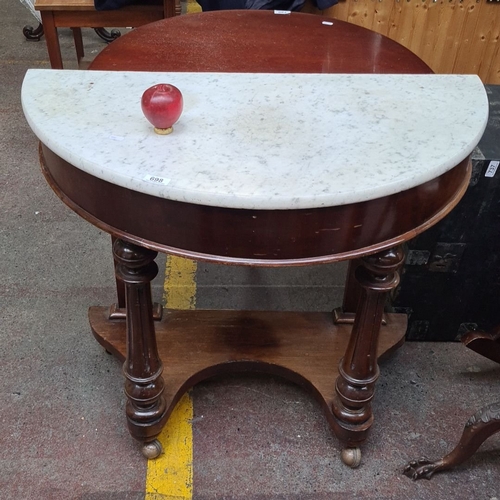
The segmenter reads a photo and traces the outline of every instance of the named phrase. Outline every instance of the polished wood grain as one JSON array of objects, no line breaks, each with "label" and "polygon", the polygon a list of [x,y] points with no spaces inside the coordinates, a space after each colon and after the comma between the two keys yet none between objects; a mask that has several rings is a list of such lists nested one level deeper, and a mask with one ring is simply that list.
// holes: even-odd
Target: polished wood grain
[{"label": "polished wood grain", "polygon": [[[176,403],[186,390],[201,381],[216,375],[243,372],[265,373],[286,378],[310,391],[320,402],[331,425],[337,426],[331,410],[335,389],[335,377],[336,369],[346,349],[351,327],[347,325],[334,325],[328,312],[235,311],[223,310],[218,311],[200,310],[182,311],[169,309],[165,311],[162,320],[155,324],[158,350],[164,366],[163,376],[165,383],[164,396],[168,409],[164,419],[168,418]],[[108,307],[92,307],[89,312],[90,324],[97,341],[121,360],[125,361],[127,349],[125,322],[121,321],[108,321]],[[404,340],[407,316],[399,314],[388,314],[388,326],[382,329],[377,349],[377,358],[389,353]],[[150,438],[156,436],[164,422],[160,422],[153,430],[149,431]]]},{"label": "polished wood grain", "polygon": [[[89,67],[98,70],[241,72],[342,73],[430,73],[430,68],[409,50],[381,35],[345,22],[308,14],[277,15],[270,11],[222,11],[186,15],[157,22],[130,33],[114,42],[102,51]],[[334,25],[323,25],[324,20]]]}]

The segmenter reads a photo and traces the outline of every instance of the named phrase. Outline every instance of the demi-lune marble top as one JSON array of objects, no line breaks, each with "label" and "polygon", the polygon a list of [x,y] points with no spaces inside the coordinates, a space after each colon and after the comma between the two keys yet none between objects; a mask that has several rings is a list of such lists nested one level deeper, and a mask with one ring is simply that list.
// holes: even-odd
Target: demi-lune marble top
[{"label": "demi-lune marble top", "polygon": [[[253,209],[294,209],[333,206],[369,200],[409,189],[441,175],[467,157],[480,140],[487,122],[488,104],[485,89],[478,77],[469,75],[288,74],[107,72],[55,70],[28,70],[22,88],[23,109],[30,126],[41,141],[64,160],[94,176],[129,189],[173,200],[222,207]],[[170,83],[180,88],[184,98],[184,110],[171,135],[158,136],[142,113],[140,103],[142,92],[156,83]]]}]

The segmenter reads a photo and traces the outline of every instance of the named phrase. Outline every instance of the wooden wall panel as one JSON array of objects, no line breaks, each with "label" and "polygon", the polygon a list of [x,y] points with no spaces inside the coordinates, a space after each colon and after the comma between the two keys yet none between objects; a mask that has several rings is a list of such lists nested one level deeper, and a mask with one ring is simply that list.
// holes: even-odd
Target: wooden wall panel
[{"label": "wooden wall panel", "polygon": [[[408,48],[418,55],[437,73],[457,73],[478,74],[485,84],[500,84],[500,2],[488,3],[484,0],[341,0],[339,4],[322,12],[323,15],[347,21],[367,28],[390,37]],[[305,11],[321,13],[308,5]]]},{"label": "wooden wall panel", "polygon": [[[485,81],[491,83],[500,83],[500,25],[498,18],[490,18],[490,31],[488,32],[481,31],[480,37],[485,37],[485,47],[484,54],[481,60],[479,71],[479,74],[485,74]],[[490,60],[495,63],[490,64]]]}]

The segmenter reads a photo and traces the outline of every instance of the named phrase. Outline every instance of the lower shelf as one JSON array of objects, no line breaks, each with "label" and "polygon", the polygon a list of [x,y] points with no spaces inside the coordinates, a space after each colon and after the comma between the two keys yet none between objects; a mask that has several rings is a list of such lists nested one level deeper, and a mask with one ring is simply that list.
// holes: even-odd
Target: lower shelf
[{"label": "lower shelf", "polygon": [[[334,324],[332,313],[272,312],[220,310],[164,310],[162,319],[155,323],[158,350],[164,366],[165,396],[168,408],[166,419],[184,392],[198,382],[216,375],[240,372],[258,372],[280,376],[299,384],[314,395],[323,406],[330,424],[334,427],[331,408],[339,362],[345,351],[352,326],[348,324]],[[91,328],[97,340],[110,352],[123,361],[126,356],[126,328],[124,319],[109,320],[109,307],[90,307],[89,314]],[[407,321],[406,314],[387,314],[386,324],[381,327],[378,350],[378,358],[403,344]]]}]

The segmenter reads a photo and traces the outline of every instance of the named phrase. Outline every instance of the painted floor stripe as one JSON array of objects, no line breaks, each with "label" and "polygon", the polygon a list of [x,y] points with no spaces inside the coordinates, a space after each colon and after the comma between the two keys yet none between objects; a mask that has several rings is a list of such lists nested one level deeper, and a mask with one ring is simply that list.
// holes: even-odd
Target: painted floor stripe
[{"label": "painted floor stripe", "polygon": [[168,308],[175,309],[195,309],[196,295],[196,278],[197,262],[190,260],[172,256],[167,256],[164,290],[164,302]]},{"label": "painted floor stripe", "polygon": [[[162,444],[164,453],[155,460],[148,461],[146,481],[146,500],[191,500],[193,495],[193,454],[192,431],[193,406],[191,396],[187,392],[178,403],[158,439]],[[167,307],[175,309],[194,309],[196,302],[196,276],[197,262],[172,256],[167,256],[164,290],[164,301]]]}]

